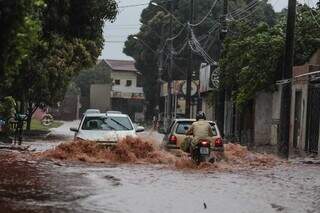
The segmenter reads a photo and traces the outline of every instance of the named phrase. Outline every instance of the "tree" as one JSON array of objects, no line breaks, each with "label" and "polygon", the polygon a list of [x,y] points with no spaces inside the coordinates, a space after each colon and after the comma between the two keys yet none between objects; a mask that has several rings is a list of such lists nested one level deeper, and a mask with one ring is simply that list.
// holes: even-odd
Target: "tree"
[{"label": "tree", "polygon": [[[125,44],[124,53],[134,58],[136,62],[137,69],[143,73],[143,84],[146,98],[148,102],[148,117],[152,115],[155,105],[156,82],[158,66],[158,60],[159,56],[156,50],[164,50],[165,58],[165,62],[167,62],[169,53],[169,42],[164,41],[172,36],[169,33],[170,15],[160,7],[150,5],[142,12],[140,20],[142,24],[140,32],[135,35],[129,36]],[[219,31],[219,27],[220,17],[222,13],[222,1],[217,1],[216,5],[206,20],[200,26],[192,27],[202,46],[206,51],[214,60],[218,60],[219,56],[218,48],[220,48]],[[185,80],[188,61],[189,57],[188,49],[188,28],[182,25],[173,18],[173,35],[179,35],[173,42],[174,49],[173,80]],[[255,7],[248,10],[240,16],[234,16],[235,20],[253,12],[243,20],[250,22],[250,25],[255,26],[263,20],[271,25],[275,24],[275,14],[270,4],[263,0]],[[189,20],[189,13],[190,9],[189,0],[174,1],[175,6],[172,12],[179,21],[185,25]],[[209,0],[196,1],[195,7],[196,15],[196,23],[200,22],[208,13],[214,1]],[[245,8],[249,1],[241,0],[230,0],[231,11],[240,8]],[[195,61],[193,69],[197,71],[201,62],[205,62],[202,56],[195,55]],[[153,1],[165,8],[170,9],[170,5],[166,2],[155,0]],[[167,69],[168,63],[164,63],[165,67],[162,79],[167,80]],[[154,50],[153,52],[140,41],[134,40],[134,36],[136,36]]]},{"label": "tree", "polygon": [[[0,94],[1,96],[5,95],[4,86],[10,86],[11,80],[12,80],[11,75],[17,71],[21,65],[23,58],[25,58],[28,53],[28,47],[31,43],[23,43],[22,41],[26,35],[21,33],[22,29],[32,25],[29,15],[34,7],[38,7],[41,2],[34,0],[35,1],[25,0],[18,0],[14,1],[8,0],[0,0],[0,27],[1,31],[0,38],[0,77],[1,81],[0,88]],[[31,32],[35,29],[30,29]]]},{"label": "tree", "polygon": [[243,108],[252,98],[254,98],[257,91],[268,90],[272,89],[274,85],[272,83],[279,79],[281,75],[281,60],[284,44],[283,35],[280,28],[278,27],[271,28],[265,24],[262,24],[249,33],[245,33],[248,27],[240,25],[240,36],[230,36],[225,42],[225,49],[222,55],[222,58],[220,62],[222,74],[221,79],[224,88],[228,88],[232,91],[234,91],[233,96],[235,101],[238,106]]},{"label": "tree", "polygon": [[[302,65],[307,62],[316,50],[320,48],[320,7],[315,8],[311,8],[305,4],[303,5],[298,5],[297,10],[297,16],[296,27],[295,46],[294,65]],[[283,23],[283,27],[285,26]]]},{"label": "tree", "polygon": [[[275,26],[269,27],[264,23],[253,29],[245,23],[241,22],[235,22],[232,27],[236,33],[230,35],[225,41],[225,47],[221,61],[221,71],[220,75],[224,87],[233,91],[233,97],[238,107],[242,108],[254,98],[257,92],[264,91],[269,91],[273,89],[276,81],[282,79],[282,65],[284,50],[286,17],[282,15]],[[294,65],[301,65],[307,62],[315,51],[320,48],[320,28],[316,27],[316,21],[320,22],[320,14],[315,12],[315,8],[310,8],[306,5],[299,5],[297,9],[298,13],[296,27]]]},{"label": "tree", "polygon": [[[10,96],[8,97],[4,97],[4,98],[0,100],[0,120],[5,122],[3,127],[0,127],[4,129],[3,130],[1,133],[7,134],[11,131],[10,126],[9,119],[12,119],[14,116],[16,112],[16,104],[15,100],[11,97]],[[3,125],[3,124],[4,123],[0,124]]]},{"label": "tree", "polygon": [[[3,90],[5,94],[9,94],[15,97],[20,103],[20,111],[27,109],[28,121],[27,129],[29,129],[32,115],[37,108],[42,105],[47,105],[52,106],[63,99],[70,81],[80,70],[94,65],[103,47],[103,25],[106,20],[113,21],[117,13],[117,3],[113,0],[76,0],[32,0],[27,10],[21,9],[24,13],[14,34],[16,38],[15,45],[15,51],[6,53],[11,57],[20,56],[16,66],[11,69],[15,72],[9,72],[5,70],[4,79],[6,83]],[[20,54],[13,54],[16,52]]]}]

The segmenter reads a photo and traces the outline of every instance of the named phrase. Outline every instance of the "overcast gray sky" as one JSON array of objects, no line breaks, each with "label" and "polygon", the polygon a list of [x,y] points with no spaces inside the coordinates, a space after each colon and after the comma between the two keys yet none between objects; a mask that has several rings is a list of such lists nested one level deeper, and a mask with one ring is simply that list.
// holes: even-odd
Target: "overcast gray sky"
[{"label": "overcast gray sky", "polygon": [[[124,42],[127,38],[128,35],[133,34],[139,31],[140,23],[140,15],[143,9],[147,5],[143,5],[145,6],[131,7],[120,9],[120,13],[119,13],[115,22],[113,23],[106,23],[104,30],[104,36],[106,41],[105,46],[102,53],[101,58],[108,59],[132,59],[125,55],[122,51],[124,46]],[[287,7],[288,0],[268,0],[274,7],[276,11],[280,11],[282,9]],[[141,4],[149,2],[149,0],[120,0],[119,5],[120,7],[124,6],[129,5]],[[307,1],[310,5],[314,5],[317,0],[298,0],[301,2]]]}]

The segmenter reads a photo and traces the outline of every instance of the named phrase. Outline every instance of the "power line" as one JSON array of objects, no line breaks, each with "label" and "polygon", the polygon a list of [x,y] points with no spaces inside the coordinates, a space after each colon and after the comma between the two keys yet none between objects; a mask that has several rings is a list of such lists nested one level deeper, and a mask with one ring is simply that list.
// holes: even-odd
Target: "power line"
[{"label": "power line", "polygon": [[188,39],[189,38],[185,39],[185,41],[182,46],[178,51],[176,50],[175,50],[171,53],[176,56],[181,54],[183,51],[187,46],[189,41]]},{"label": "power line", "polygon": [[261,2],[258,0],[254,0],[256,1],[252,1],[243,8],[240,8],[230,12],[230,13],[227,14],[227,16],[230,15],[232,16],[236,16],[245,12],[249,10],[253,7],[257,5],[258,2]]},{"label": "power line", "polygon": [[[127,8],[131,8],[138,7],[142,6],[149,5],[150,2],[144,2],[146,3],[136,4],[122,5],[121,5],[117,8],[122,8],[120,9]],[[172,0],[161,0],[163,1],[159,1],[162,2],[169,2]]]},{"label": "power line", "polygon": [[148,5],[149,3],[150,2],[146,3],[138,4],[124,5],[117,7],[122,9],[125,8],[127,8],[138,7]]},{"label": "power line", "polygon": [[164,46],[163,44],[163,48],[164,50],[167,44],[167,42],[172,41],[178,38],[186,28],[186,25],[184,25],[182,29],[174,36],[170,38],[167,38],[165,41]]},{"label": "power line", "polygon": [[182,29],[174,36],[170,38],[167,38],[166,41],[169,41],[174,40],[179,37],[186,28],[186,25],[184,25]]},{"label": "power line", "polygon": [[212,65],[217,65],[217,62],[209,56],[209,55],[204,49],[201,45],[197,38],[196,37],[191,27],[189,28],[191,35],[191,40],[189,41],[189,45],[191,49],[195,52],[200,54],[206,61],[208,63]]},{"label": "power line", "polygon": [[200,25],[210,16],[218,1],[219,0],[215,0],[212,5],[209,11],[201,21],[195,24],[190,24],[190,26],[195,27]]},{"label": "power line", "polygon": [[[309,0],[308,3],[306,1],[306,0],[303,1],[308,5],[307,6],[309,11],[311,15],[314,20],[314,21],[319,28],[320,28],[320,25],[318,21],[317,20],[317,19],[313,13],[315,11],[310,7],[309,3],[310,4]],[[317,14],[318,16],[318,13]]]},{"label": "power line", "polygon": [[[249,12],[251,13],[244,15],[246,16],[239,17],[236,19],[233,20],[235,21],[240,21],[245,19],[249,17],[255,13],[259,8],[258,6],[257,8],[258,4],[256,4],[254,9]],[[248,11],[254,7],[251,7],[251,8],[246,11]],[[241,13],[243,14],[246,12]]]},{"label": "power line", "polygon": [[112,27],[106,27],[107,30],[131,30],[138,29],[138,27],[118,27],[114,26]]},{"label": "power line", "polygon": [[125,43],[127,41],[119,41],[113,40],[115,41],[109,40],[105,41],[107,43]]},{"label": "power line", "polygon": [[104,25],[107,27],[111,26],[109,27],[137,27],[142,25],[140,24],[135,24],[129,25],[131,24],[125,25],[120,25],[116,24],[118,25],[111,24],[107,25],[109,24]]}]

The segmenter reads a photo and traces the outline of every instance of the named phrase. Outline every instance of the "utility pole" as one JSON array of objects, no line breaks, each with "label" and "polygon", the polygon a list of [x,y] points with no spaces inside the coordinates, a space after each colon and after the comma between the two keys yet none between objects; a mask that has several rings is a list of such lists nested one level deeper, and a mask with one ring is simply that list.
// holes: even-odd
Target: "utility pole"
[{"label": "utility pole", "polygon": [[163,49],[162,51],[159,47],[158,53],[159,61],[158,68],[157,85],[157,90],[156,101],[155,114],[158,118],[159,120],[160,105],[161,89],[162,78],[161,78],[163,71]]},{"label": "utility pole", "polygon": [[[222,135],[224,135],[224,124],[225,104],[225,88],[222,88],[221,85],[218,89],[218,93],[215,102],[216,102],[215,105],[216,110],[215,116]],[[228,0],[224,0],[223,5],[223,16],[222,16],[220,21],[221,21],[220,41],[220,47],[219,54],[219,58],[221,57],[221,53],[223,49],[223,42],[226,36],[227,32],[227,24],[228,4]]]},{"label": "utility pole", "polygon": [[[173,103],[172,92],[173,88],[172,87],[173,82],[172,81],[173,63],[173,53],[172,55],[173,47],[173,40],[170,40],[169,54],[170,58],[168,72],[168,112],[168,124],[170,125],[172,118],[173,106],[172,101]],[[173,14],[173,9],[174,3],[173,5],[173,0],[171,0],[170,3],[170,18],[169,31],[170,39],[173,35],[172,36]]]},{"label": "utility pole", "polygon": [[[198,76],[193,80],[198,80],[197,91],[197,100],[196,111],[197,113],[203,110],[202,107],[202,100],[200,90],[200,72],[199,70],[198,74],[197,74],[194,69],[193,74],[193,76]],[[195,3],[194,6],[194,18],[195,22],[194,20],[195,23],[198,17],[199,8],[197,3]]]},{"label": "utility pole", "polygon": [[292,72],[294,61],[294,39],[296,16],[296,0],[288,0],[288,7],[287,26],[286,35],[285,54],[285,58],[283,68],[283,83],[281,99],[281,103],[280,126],[280,140],[278,145],[279,153],[285,157],[289,157],[289,148],[290,128],[291,98],[292,80],[291,82],[292,76]]},{"label": "utility pole", "polygon": [[[190,55],[187,73],[187,83],[186,100],[186,104],[185,113],[187,118],[190,118],[191,116],[191,85],[192,81],[193,63],[193,53],[191,47],[190,50]],[[190,19],[189,23],[192,24],[194,20],[194,0],[190,0]],[[189,40],[191,40],[191,30],[189,33]]]}]

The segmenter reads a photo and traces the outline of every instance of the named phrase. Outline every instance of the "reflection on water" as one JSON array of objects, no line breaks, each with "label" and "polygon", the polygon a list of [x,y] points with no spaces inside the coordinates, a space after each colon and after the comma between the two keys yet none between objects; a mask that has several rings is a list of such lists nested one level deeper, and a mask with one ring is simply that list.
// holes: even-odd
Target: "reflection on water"
[{"label": "reflection on water", "polygon": [[[1,212],[119,212],[123,213],[130,212],[213,212],[244,212],[261,212],[265,213],[281,211],[286,212],[315,212],[319,209],[320,187],[320,169],[312,166],[283,166],[261,171],[251,171],[231,173],[192,171],[179,171],[159,165],[125,165],[79,164],[64,163],[58,164],[45,160],[30,161],[18,155],[0,153],[0,202]],[[203,208],[205,202],[207,209]]]}]

